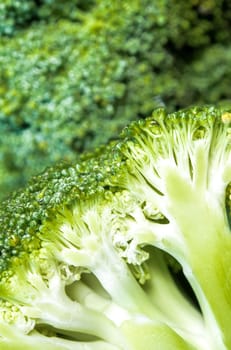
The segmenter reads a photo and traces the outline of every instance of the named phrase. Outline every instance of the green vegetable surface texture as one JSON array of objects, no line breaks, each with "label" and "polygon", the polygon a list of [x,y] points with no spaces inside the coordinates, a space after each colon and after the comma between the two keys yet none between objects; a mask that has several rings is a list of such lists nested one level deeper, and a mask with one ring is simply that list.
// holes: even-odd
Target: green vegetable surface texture
[{"label": "green vegetable surface texture", "polygon": [[156,109],[149,118],[132,123],[125,129],[118,140],[90,154],[85,154],[77,164],[62,164],[49,169],[42,174],[32,179],[29,185],[1,204],[0,213],[0,350],[194,350],[231,350],[231,234],[230,230],[231,136],[231,112],[209,106],[192,108],[169,114],[163,109]]},{"label": "green vegetable surface texture", "polygon": [[231,0],[191,0],[185,1],[171,0],[65,0],[65,5],[63,0],[0,0],[0,200],[7,197],[14,190],[26,185],[30,177],[41,172],[46,168],[62,160],[75,162],[82,150],[91,151],[100,145],[114,139],[128,123],[149,116],[156,107],[166,106],[169,113],[192,105],[213,104],[223,101],[231,104],[230,82],[231,78],[231,33],[230,29],[231,17]]}]

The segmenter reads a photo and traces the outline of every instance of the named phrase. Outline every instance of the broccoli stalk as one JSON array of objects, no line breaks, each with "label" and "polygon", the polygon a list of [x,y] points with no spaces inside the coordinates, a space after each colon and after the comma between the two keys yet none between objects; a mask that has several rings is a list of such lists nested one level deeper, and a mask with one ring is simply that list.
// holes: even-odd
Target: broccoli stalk
[{"label": "broccoli stalk", "polygon": [[[145,344],[146,349],[152,349],[154,336],[157,348],[177,348],[185,350],[194,349],[182,337],[178,332],[168,325],[168,319],[151,300],[135,278],[124,260],[113,246],[113,237],[122,219],[113,212],[118,202],[118,198],[122,199],[123,194],[117,194],[115,204],[111,194],[107,194],[107,202],[100,197],[98,202],[88,200],[86,206],[78,202],[69,208],[57,210],[54,220],[47,220],[40,229],[41,243],[30,255],[30,260],[27,255],[19,266],[17,259],[14,263],[14,273],[8,272],[4,274],[4,281],[1,285],[0,292],[2,299],[10,304],[10,310],[5,310],[3,321],[7,318],[13,326],[20,329],[23,334],[20,339],[21,344],[25,347],[33,342],[33,338],[37,338],[39,331],[43,337],[44,330],[51,333],[47,344],[43,338],[44,348],[50,349],[50,342],[54,337],[54,349],[59,349],[59,337],[61,346],[65,349],[84,349],[86,339],[88,349],[96,349],[103,345],[107,349],[140,349],[141,344]],[[91,279],[85,282],[84,274],[95,275],[95,281]],[[24,318],[24,328],[18,319],[20,315],[20,320]],[[71,339],[70,343],[65,344],[65,338]],[[111,196],[112,203],[110,208],[110,202],[108,196]],[[12,314],[12,308],[15,312],[15,320]],[[174,282],[169,279],[169,287]],[[134,333],[140,334],[136,340]],[[77,344],[73,346],[73,339]]]},{"label": "broccoli stalk", "polygon": [[[37,257],[31,256],[34,262],[34,266],[28,267],[27,271],[20,267],[17,270],[17,275],[9,279],[1,289],[2,298],[17,306],[21,314],[27,319],[32,320],[36,320],[36,325],[40,325],[47,324],[56,329],[74,336],[74,333],[80,332],[84,334],[91,334],[92,336],[113,342],[119,334],[111,321],[104,317],[101,313],[83,306],[80,303],[74,302],[66,295],[65,288],[65,284],[51,259],[49,261],[50,266],[46,265],[47,270],[38,269],[39,264],[44,265]],[[24,332],[28,334],[31,330],[28,326],[28,322],[24,322],[24,327],[22,327],[22,322],[16,322]],[[12,310],[15,307],[11,307],[9,311],[6,308],[4,317],[12,317]],[[31,325],[33,330],[33,324],[29,321],[29,326]]]},{"label": "broccoli stalk", "polygon": [[[84,266],[88,272],[92,273],[100,284],[101,288],[101,294],[106,294],[106,307],[101,295],[95,294],[95,283],[92,288],[87,288],[85,284],[77,282],[70,288],[74,300],[79,301],[79,296],[85,307],[99,311],[104,314],[116,324],[121,333],[120,337],[125,339],[125,345],[121,342],[122,349],[140,349],[142,342],[148,350],[152,348],[154,334],[164,334],[156,342],[156,346],[163,347],[171,346],[186,349],[193,349],[190,345],[186,344],[181,336],[180,331],[174,330],[168,325],[168,320],[158,306],[158,301],[154,304],[145,291],[135,278],[124,260],[112,244],[116,239],[117,231],[122,227],[121,216],[124,212],[119,212],[118,200],[123,202],[123,196],[127,197],[127,193],[119,193],[115,194],[107,193],[106,200],[99,196],[98,204],[95,197],[93,201],[87,201],[87,205],[78,202],[71,210],[66,208],[56,214],[54,222],[47,221],[41,230],[43,234],[44,246],[46,250],[53,252],[57,261],[80,269]],[[163,294],[166,288],[170,288],[174,281],[169,280],[163,288]],[[189,305],[188,306],[190,323],[194,315]],[[139,341],[135,340],[134,335],[140,329]],[[104,336],[108,333],[100,321]],[[184,298],[178,294],[179,304]],[[118,334],[115,344],[120,346]],[[89,299],[91,296],[90,306],[85,298]],[[114,340],[109,333],[108,339]],[[102,308],[95,305],[102,304]],[[199,316],[197,322],[201,323]]]},{"label": "broccoli stalk", "polygon": [[14,349],[23,350],[33,350],[31,349],[40,350],[42,348],[46,350],[99,350],[103,349],[108,350],[117,350],[118,348],[114,346],[102,341],[82,342],[78,342],[69,340],[61,339],[60,337],[56,337],[52,335],[47,336],[40,333],[36,331],[32,331],[29,336],[22,333],[15,327],[11,326],[7,323],[3,322],[1,325],[1,333],[0,344],[2,349],[7,350],[16,350]]}]

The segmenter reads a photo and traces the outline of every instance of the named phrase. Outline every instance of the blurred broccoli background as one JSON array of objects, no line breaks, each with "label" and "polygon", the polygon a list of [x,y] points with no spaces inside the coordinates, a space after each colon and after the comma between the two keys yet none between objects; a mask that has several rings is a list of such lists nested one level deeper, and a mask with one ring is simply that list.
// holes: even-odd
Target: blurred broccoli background
[{"label": "blurred broccoli background", "polygon": [[28,179],[48,166],[60,160],[73,161],[85,150],[89,151],[114,138],[129,121],[146,116],[155,108],[164,105],[170,111],[193,104],[226,102],[231,99],[230,85],[231,81],[231,2],[227,0],[123,0],[35,0],[1,0],[0,9],[0,199],[15,189],[27,183]]}]

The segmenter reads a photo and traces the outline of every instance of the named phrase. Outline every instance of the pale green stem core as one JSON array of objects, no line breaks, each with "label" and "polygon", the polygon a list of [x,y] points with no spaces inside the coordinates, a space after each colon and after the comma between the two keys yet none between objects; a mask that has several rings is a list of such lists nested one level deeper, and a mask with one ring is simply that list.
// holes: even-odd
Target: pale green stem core
[{"label": "pale green stem core", "polygon": [[64,339],[56,337],[49,337],[42,335],[38,332],[34,331],[28,335],[23,334],[9,325],[1,324],[1,330],[0,345],[1,349],[8,350],[42,350],[87,350],[124,350],[120,347],[115,346],[103,341],[82,342],[78,342]]},{"label": "pale green stem core", "polygon": [[47,324],[59,330],[60,332],[65,334],[65,331],[75,334],[76,332],[95,336],[101,339],[108,341],[112,344],[119,345],[123,344],[124,340],[117,328],[108,318],[101,313],[83,306],[71,300],[65,293],[65,291],[61,291],[60,298],[56,298],[49,294],[45,300],[38,300],[36,303],[36,307],[24,307],[23,310],[29,317],[35,318],[37,324]]},{"label": "pale green stem core", "polygon": [[104,242],[100,256],[100,258],[96,264],[92,267],[92,271],[98,279],[104,288],[108,293],[114,302],[123,307],[131,313],[145,315],[149,318],[155,316],[155,320],[161,319],[161,316],[159,312],[149,301],[145,293],[130,271],[126,263],[120,258],[118,254],[113,247],[109,244]]},{"label": "pale green stem core", "polygon": [[[201,192],[196,190],[193,186],[180,176],[178,172],[173,169],[169,169],[166,177],[168,206],[171,220],[176,222],[181,232],[184,241],[189,248],[182,258],[184,262],[183,265],[191,268],[184,268],[185,274],[192,286],[197,296],[201,306],[205,320],[211,329],[211,336],[214,336],[214,343],[217,344],[217,349],[223,349],[222,344],[223,341],[219,338],[224,338],[224,344],[231,349],[230,321],[231,313],[231,304],[229,300],[231,289],[231,284],[225,286],[224,283],[228,283],[231,269],[231,237],[227,227],[227,223],[219,203],[214,202],[214,198],[209,198],[209,194],[205,191]],[[219,334],[216,328],[221,330],[223,334]],[[224,251],[223,255],[220,253]]]}]

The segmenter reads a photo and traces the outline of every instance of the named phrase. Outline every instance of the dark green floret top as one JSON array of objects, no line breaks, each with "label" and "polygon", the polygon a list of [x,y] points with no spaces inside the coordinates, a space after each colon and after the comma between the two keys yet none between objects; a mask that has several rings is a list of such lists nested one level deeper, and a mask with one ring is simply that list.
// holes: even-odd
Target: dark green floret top
[{"label": "dark green floret top", "polygon": [[[1,229],[0,240],[1,253],[0,258],[0,268],[2,273],[10,262],[34,249],[34,244],[38,249],[40,245],[40,228],[46,220],[50,219],[61,208],[65,206],[72,206],[75,202],[84,201],[91,197],[104,194],[108,191],[116,191],[124,187],[128,177],[128,173],[134,173],[134,163],[130,151],[132,142],[133,147],[139,147],[146,142],[151,152],[158,153],[165,157],[169,155],[169,148],[174,149],[174,143],[178,143],[179,139],[174,139],[174,131],[178,129],[180,141],[187,142],[185,133],[190,125],[193,131],[191,136],[193,140],[202,139],[207,133],[216,132],[216,128],[226,127],[231,118],[231,112],[221,110],[213,107],[194,107],[177,112],[168,114],[164,108],[156,109],[150,117],[132,123],[124,129],[118,141],[114,141],[107,146],[97,148],[94,152],[82,154],[81,161],[75,164],[62,163],[49,168],[41,174],[32,178],[28,186],[24,189],[15,193],[7,200],[2,203],[0,210],[0,225]],[[230,137],[230,131],[227,131],[227,137]]]},{"label": "dark green floret top", "polygon": [[103,144],[115,139],[122,129],[134,119],[141,119],[151,114],[156,107],[165,106],[169,113],[194,104],[231,104],[230,82],[231,78],[230,62],[231,58],[231,2],[227,0],[190,0],[186,2],[175,0],[129,0],[125,1],[109,0],[65,0],[65,7],[62,0],[1,0],[0,5],[0,189],[0,200],[5,198],[16,189],[25,185],[32,176],[41,172],[47,167],[63,160],[77,163],[79,154],[85,151],[91,151]]}]

